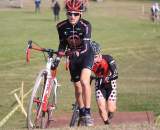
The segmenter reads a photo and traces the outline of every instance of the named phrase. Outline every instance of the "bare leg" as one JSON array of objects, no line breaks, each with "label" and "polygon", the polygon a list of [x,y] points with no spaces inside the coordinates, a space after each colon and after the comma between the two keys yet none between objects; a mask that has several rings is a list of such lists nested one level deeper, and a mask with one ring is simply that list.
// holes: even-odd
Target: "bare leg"
[{"label": "bare leg", "polygon": [[110,101],[109,100],[107,104],[108,106],[108,111],[111,112],[115,112],[116,110],[116,102]]},{"label": "bare leg", "polygon": [[108,119],[108,112],[106,108],[106,100],[105,99],[101,97],[102,98],[97,99],[97,104],[99,109],[99,113],[103,121],[107,121]]},{"label": "bare leg", "polygon": [[113,114],[116,110],[116,102],[117,98],[116,100],[117,96],[117,92],[116,87],[117,89],[116,80],[112,80],[114,81],[111,81],[111,84],[113,89],[108,99],[107,104],[108,112],[112,113],[112,117],[110,114],[109,116],[110,120],[113,116]]},{"label": "bare leg", "polygon": [[84,106],[84,104],[82,94],[82,87],[80,81],[75,83],[74,82],[75,90],[75,94],[76,100],[80,108],[83,108]]},{"label": "bare leg", "polygon": [[108,110],[108,117],[109,119],[113,118],[113,114],[116,110],[116,101],[108,101],[107,104],[108,108],[107,106]]},{"label": "bare leg", "polygon": [[82,87],[83,100],[85,109],[85,116],[83,117],[83,121],[85,124],[85,126],[93,126],[93,121],[91,117],[90,107],[91,105],[91,91],[90,80],[91,70],[86,68],[84,68],[81,73],[81,77],[80,80]]},{"label": "bare leg", "polygon": [[84,99],[84,105],[86,108],[90,108],[91,104],[91,91],[90,80],[91,70],[86,68],[85,67],[82,71],[81,75],[81,79],[80,79],[82,87],[82,91]]}]

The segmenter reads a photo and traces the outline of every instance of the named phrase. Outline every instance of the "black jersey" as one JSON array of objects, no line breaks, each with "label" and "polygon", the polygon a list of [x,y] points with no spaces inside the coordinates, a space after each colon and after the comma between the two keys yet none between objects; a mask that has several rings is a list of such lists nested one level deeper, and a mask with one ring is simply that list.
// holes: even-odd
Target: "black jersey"
[{"label": "black jersey", "polygon": [[83,19],[81,19],[76,23],[78,24],[74,25],[70,24],[68,20],[65,20],[57,24],[57,28],[59,36],[60,43],[59,45],[59,49],[57,50],[61,51],[65,51],[67,48],[72,50],[75,51],[80,51],[78,52],[83,53],[87,51],[88,50],[91,37],[91,26],[89,22]]},{"label": "black jersey", "polygon": [[75,51],[77,51],[81,54],[77,57],[73,56],[70,56],[69,68],[71,76],[71,81],[75,82],[80,81],[81,72],[83,68],[87,68],[91,70],[91,69],[93,65],[94,56],[93,53],[90,43],[91,35],[91,26],[89,22],[83,19],[81,19],[75,24],[77,25],[73,25],[67,20],[65,20],[57,24],[57,28],[60,42],[58,50],[59,52],[63,52],[69,49],[70,50],[74,52]]}]

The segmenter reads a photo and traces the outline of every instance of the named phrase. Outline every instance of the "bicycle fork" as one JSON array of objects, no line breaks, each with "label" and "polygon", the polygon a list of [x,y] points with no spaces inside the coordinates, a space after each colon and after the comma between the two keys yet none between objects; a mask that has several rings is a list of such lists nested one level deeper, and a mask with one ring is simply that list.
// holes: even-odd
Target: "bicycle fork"
[{"label": "bicycle fork", "polygon": [[[48,106],[48,99],[50,95],[52,88],[51,89],[52,85],[51,85],[53,80],[54,79],[50,78],[48,79],[47,79],[44,89],[43,95],[42,99],[37,98],[37,100],[35,97],[34,102],[35,103],[37,104],[37,108],[38,112],[37,115],[37,119],[39,119],[41,111],[44,113],[47,112],[48,108],[47,104]],[[43,114],[42,116],[44,116]]]}]

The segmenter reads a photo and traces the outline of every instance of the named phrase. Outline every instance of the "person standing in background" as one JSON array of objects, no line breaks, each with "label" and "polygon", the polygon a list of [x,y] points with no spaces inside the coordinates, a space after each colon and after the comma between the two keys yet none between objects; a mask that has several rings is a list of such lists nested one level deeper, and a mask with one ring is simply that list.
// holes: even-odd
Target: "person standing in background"
[{"label": "person standing in background", "polygon": [[151,18],[153,22],[156,22],[156,20],[159,20],[159,10],[160,12],[159,4],[158,3],[154,3],[151,8]]},{"label": "person standing in background", "polygon": [[56,0],[52,0],[52,4],[51,6],[53,13],[55,22],[56,21],[60,20],[59,19],[60,5],[58,1]]},{"label": "person standing in background", "polygon": [[35,0],[35,13],[36,13],[40,12],[40,8],[41,0]]}]

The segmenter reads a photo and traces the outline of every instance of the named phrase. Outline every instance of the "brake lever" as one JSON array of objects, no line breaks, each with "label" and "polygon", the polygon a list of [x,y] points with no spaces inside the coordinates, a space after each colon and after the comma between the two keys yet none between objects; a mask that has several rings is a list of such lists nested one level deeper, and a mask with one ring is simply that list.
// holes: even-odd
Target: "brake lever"
[{"label": "brake lever", "polygon": [[28,48],[31,49],[32,47],[32,40],[29,40],[28,43]]}]

